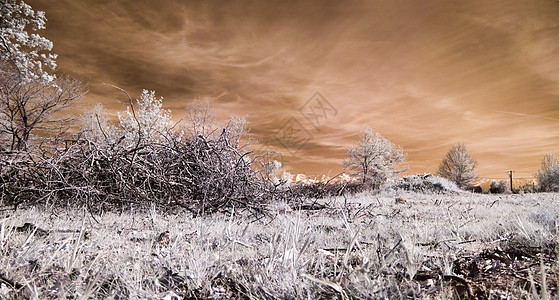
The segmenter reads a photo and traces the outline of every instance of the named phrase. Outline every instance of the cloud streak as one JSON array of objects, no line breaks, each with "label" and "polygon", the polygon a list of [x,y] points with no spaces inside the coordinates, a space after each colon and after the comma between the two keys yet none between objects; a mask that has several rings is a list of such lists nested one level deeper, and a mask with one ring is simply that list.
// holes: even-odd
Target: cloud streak
[{"label": "cloud streak", "polygon": [[[357,142],[359,131],[367,127],[377,130],[407,151],[411,172],[435,172],[438,163],[453,142],[465,142],[479,163],[480,176],[500,176],[504,170],[514,169],[521,173],[534,174],[544,153],[557,152],[559,137],[559,70],[559,5],[553,1],[518,2],[477,0],[464,2],[436,0],[420,1],[387,0],[375,1],[221,1],[69,1],[32,0],[29,4],[48,13],[47,35],[53,42],[61,71],[89,79],[91,92],[85,100],[92,103],[102,102],[113,110],[119,109],[114,100],[116,93],[100,84],[106,82],[117,85],[136,95],[144,88],[156,91],[180,119],[182,109],[195,98],[209,99],[223,121],[231,114],[248,115],[254,137],[263,141],[273,140],[273,136],[290,117],[299,116],[313,137],[296,155],[286,155],[286,166],[294,172],[325,173],[331,170],[340,171],[346,147]],[[327,119],[318,129],[307,124],[297,110],[318,90],[337,110],[337,116]],[[282,150],[280,145],[272,143],[276,150]]]}]

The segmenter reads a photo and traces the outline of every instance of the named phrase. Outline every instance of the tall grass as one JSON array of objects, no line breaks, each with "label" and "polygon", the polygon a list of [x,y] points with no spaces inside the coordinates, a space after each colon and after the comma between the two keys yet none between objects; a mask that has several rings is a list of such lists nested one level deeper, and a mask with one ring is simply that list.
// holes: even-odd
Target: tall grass
[{"label": "tall grass", "polygon": [[[347,199],[335,198],[320,200],[329,207],[316,211],[276,211],[265,217],[256,218],[244,211],[234,209],[210,216],[196,217],[187,212],[175,213],[160,211],[156,208],[142,212],[119,213],[108,212],[92,217],[80,210],[57,211],[39,208],[5,213],[0,219],[0,276],[18,284],[18,288],[0,287],[0,297],[10,299],[78,296],[84,298],[138,298],[159,299],[174,295],[193,298],[300,299],[333,297],[342,299],[357,298],[450,298],[467,295],[476,291],[476,283],[467,281],[457,268],[462,261],[512,245],[523,246],[533,250],[533,260],[546,257],[545,264],[527,267],[533,274],[524,273],[527,285],[513,284],[502,292],[511,295],[548,299],[557,295],[557,258],[550,266],[549,246],[558,244],[556,222],[559,218],[559,208],[556,194],[505,195],[499,196],[464,194],[424,194],[390,190],[379,194],[363,193]],[[24,222],[31,222],[39,228],[28,232],[18,230]],[[459,294],[462,279],[470,290]],[[395,197],[406,198],[406,204],[395,203]],[[37,235],[39,229],[47,230],[48,235]]]}]

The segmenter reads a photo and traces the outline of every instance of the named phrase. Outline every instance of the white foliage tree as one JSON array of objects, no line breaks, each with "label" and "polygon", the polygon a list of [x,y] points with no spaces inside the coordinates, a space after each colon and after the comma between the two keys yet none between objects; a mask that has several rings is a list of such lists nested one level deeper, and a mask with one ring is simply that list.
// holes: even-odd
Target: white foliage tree
[{"label": "white foliage tree", "polygon": [[110,124],[109,120],[109,116],[105,108],[100,104],[98,104],[91,108],[87,110],[80,120],[81,125],[80,128],[80,134],[86,139],[90,141],[97,142],[114,142],[116,137],[116,128]]},{"label": "white foliage tree", "polygon": [[53,46],[52,42],[46,38],[39,35],[37,31],[44,29],[47,20],[44,12],[35,10],[23,1],[9,0],[0,0],[0,60],[3,66],[2,72],[6,72],[5,67],[9,66],[21,75],[21,79],[26,82],[37,81],[44,83],[52,82],[56,77],[48,72],[55,70],[56,64],[55,60],[57,55],[50,52]]},{"label": "white foliage tree", "polygon": [[437,174],[442,177],[454,182],[461,188],[465,188],[474,185],[478,179],[475,170],[477,163],[471,156],[467,150],[465,143],[458,143],[453,145],[452,145],[445,157],[443,159],[439,167]]},{"label": "white foliage tree", "polygon": [[119,126],[126,141],[133,143],[139,140],[146,142],[165,142],[171,133],[172,124],[170,110],[162,109],[162,104],[163,98],[157,98],[154,91],[143,90],[140,98],[136,100],[136,104],[133,108],[128,107],[126,111],[118,114]]},{"label": "white foliage tree", "polygon": [[546,154],[542,160],[541,166],[535,176],[538,180],[540,191],[559,191],[559,157],[552,154]]},{"label": "white foliage tree", "polygon": [[393,178],[396,174],[401,172],[399,165],[405,161],[406,156],[401,147],[397,146],[378,133],[370,129],[366,129],[361,132],[361,138],[359,143],[355,146],[350,147],[348,151],[348,159],[344,162],[344,166],[348,169],[352,171],[351,176],[359,178],[364,183],[371,183],[377,188],[389,179]]},{"label": "white foliage tree", "polygon": [[[5,148],[11,150],[29,150],[29,141],[32,136],[43,137],[48,132],[49,136],[63,132],[67,129],[70,119],[57,117],[57,113],[70,106],[85,93],[82,84],[73,78],[67,77],[58,78],[52,73],[56,66],[56,55],[51,53],[53,45],[51,41],[39,35],[37,31],[45,28],[46,20],[44,12],[35,10],[23,1],[9,0],[0,0],[0,148]],[[48,140],[42,138],[40,143]],[[39,131],[42,135],[36,135]]]}]

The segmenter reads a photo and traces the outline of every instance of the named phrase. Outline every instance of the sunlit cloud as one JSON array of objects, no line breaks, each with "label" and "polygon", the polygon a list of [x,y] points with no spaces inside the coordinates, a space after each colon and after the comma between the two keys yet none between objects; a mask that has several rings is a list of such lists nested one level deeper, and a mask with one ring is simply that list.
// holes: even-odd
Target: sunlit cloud
[{"label": "sunlit cloud", "polygon": [[[559,38],[559,5],[554,1],[461,1],[331,1],[203,1],[60,1],[32,0],[29,4],[46,11],[48,20],[46,36],[53,40],[61,71],[89,80],[90,92],[84,101],[91,104],[101,102],[113,111],[123,108],[115,100],[119,94],[101,83],[115,84],[136,95],[143,89],[156,90],[166,106],[173,109],[175,119],[181,119],[184,108],[196,98],[210,101],[222,122],[232,115],[247,115],[253,137],[284,153],[284,166],[292,172],[316,174],[341,171],[347,147],[357,142],[360,130],[371,127],[403,147],[408,154],[409,173],[434,172],[451,143],[465,142],[478,162],[480,175],[484,177],[501,176],[503,171],[511,169],[533,175],[543,154],[557,152],[559,136]],[[285,149],[273,137],[291,117],[297,119],[313,137],[299,150]],[[308,123],[299,110],[318,91],[337,111],[336,115],[323,120],[318,128]]]}]

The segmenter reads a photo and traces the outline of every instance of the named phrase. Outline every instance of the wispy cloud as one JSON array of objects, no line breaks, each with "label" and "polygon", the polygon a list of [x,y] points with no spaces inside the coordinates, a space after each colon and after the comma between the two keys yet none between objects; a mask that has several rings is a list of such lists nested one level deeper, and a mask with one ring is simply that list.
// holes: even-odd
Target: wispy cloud
[{"label": "wispy cloud", "polygon": [[[90,88],[86,101],[101,101],[115,109],[113,91],[100,84],[104,82],[116,84],[135,95],[144,88],[154,90],[165,99],[164,105],[175,108],[184,107],[195,98],[209,99],[222,120],[231,115],[248,115],[255,138],[267,141],[318,90],[337,110],[337,116],[324,124],[320,131],[308,125],[314,139],[289,159],[288,167],[294,172],[326,172],[331,169],[340,170],[346,146],[357,142],[358,132],[366,127],[374,128],[409,151],[410,172],[432,172],[450,144],[459,141],[467,143],[479,162],[481,176],[501,173],[499,165],[533,173],[542,155],[559,147],[554,131],[558,133],[559,108],[557,104],[559,71],[555,66],[559,63],[559,5],[551,1],[452,1],[436,0],[420,1],[394,0],[341,2],[332,0],[284,1],[206,1],[92,0],[70,1],[29,0],[31,5],[46,12],[49,20],[46,34],[54,43],[54,51],[58,53],[60,70],[89,78]],[[529,140],[530,149],[518,146],[520,140]],[[503,156],[496,155],[498,148],[509,149]],[[522,123],[504,116],[523,117]]]},{"label": "wispy cloud", "polygon": [[555,121],[559,122],[559,118],[550,117],[533,114],[520,113],[516,112],[507,111],[495,110],[491,110],[494,112],[512,115],[525,117],[532,118],[536,118],[548,120]]}]

